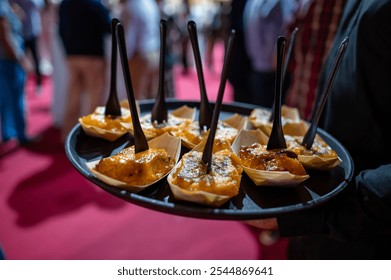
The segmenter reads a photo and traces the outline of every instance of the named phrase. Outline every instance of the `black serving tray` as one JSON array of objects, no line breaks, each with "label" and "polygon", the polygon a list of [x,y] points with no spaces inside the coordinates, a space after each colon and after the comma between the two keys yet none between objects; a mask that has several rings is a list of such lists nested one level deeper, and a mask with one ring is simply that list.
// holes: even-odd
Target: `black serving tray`
[{"label": "black serving tray", "polygon": [[[308,171],[310,178],[296,187],[257,187],[243,171],[240,191],[238,195],[219,208],[210,207],[177,200],[173,196],[166,180],[162,180],[139,193],[134,193],[111,186],[101,181],[90,172],[85,163],[115,154],[123,148],[133,145],[133,140],[128,134],[113,142],[88,136],[83,131],[78,123],[68,135],[65,145],[66,153],[70,161],[76,169],[80,173],[90,181],[109,193],[128,202],[154,210],[184,216],[200,218],[226,220],[244,220],[273,217],[286,213],[315,207],[331,199],[345,188],[353,175],[353,162],[347,150],[334,138],[323,130],[318,129],[319,134],[338,154],[343,162],[331,171]],[[256,106],[243,103],[223,104],[220,119],[224,119],[235,113],[248,116]],[[168,110],[172,110],[184,105],[198,108],[200,102],[192,101],[180,101],[173,99],[167,99]],[[142,115],[150,112],[154,103],[151,99],[139,103]],[[182,153],[187,151],[184,147]]]}]

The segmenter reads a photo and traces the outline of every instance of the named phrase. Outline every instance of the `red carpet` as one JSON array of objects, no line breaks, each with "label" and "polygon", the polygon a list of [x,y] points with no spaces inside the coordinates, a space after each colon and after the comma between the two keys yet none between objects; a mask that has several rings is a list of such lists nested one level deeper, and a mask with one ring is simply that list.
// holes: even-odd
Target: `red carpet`
[{"label": "red carpet", "polygon": [[[28,147],[19,147],[14,143],[0,144],[0,242],[8,259],[179,259],[284,259],[285,241],[280,242],[275,246],[260,248],[255,233],[239,222],[229,221],[216,221],[188,218],[157,212],[127,203],[105,192],[82,177],[69,162],[59,141],[59,131],[52,127],[51,112],[51,81],[48,77],[44,82],[42,94],[38,96],[34,95],[34,82],[30,79],[26,85],[28,106],[28,131],[30,135],[42,134],[42,140]],[[194,69],[186,76],[179,76],[180,69],[176,69],[176,89],[179,98],[198,99],[198,84]],[[214,100],[217,93],[219,74],[206,72],[205,76],[211,100]],[[225,101],[232,100],[232,90],[228,86]]]}]

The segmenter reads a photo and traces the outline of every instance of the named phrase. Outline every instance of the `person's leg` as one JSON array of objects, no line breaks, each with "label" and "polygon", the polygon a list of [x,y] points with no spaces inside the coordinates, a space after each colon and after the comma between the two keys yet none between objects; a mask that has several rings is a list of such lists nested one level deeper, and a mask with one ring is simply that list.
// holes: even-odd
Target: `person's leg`
[{"label": "person's leg", "polygon": [[25,45],[28,45],[31,51],[32,56],[33,60],[36,78],[36,82],[37,86],[41,86],[42,82],[42,75],[40,70],[40,66],[39,64],[40,62],[37,45],[37,39],[38,38],[34,37],[32,39],[26,40]]},{"label": "person's leg", "polygon": [[182,49],[181,52],[181,60],[183,68],[182,73],[184,74],[188,74],[189,63],[188,62],[188,54],[189,40],[190,40],[189,37],[186,37],[182,39],[181,44]]},{"label": "person's leg", "polygon": [[1,98],[0,105],[1,127],[2,133],[2,141],[5,142],[12,138],[16,137],[21,141],[26,141],[27,139],[25,132],[25,122],[24,91],[24,71],[17,63],[8,61],[9,62],[1,62],[0,69],[0,84],[1,90],[0,94]]},{"label": "person's leg", "polygon": [[275,75],[274,72],[253,72],[251,75],[251,86],[250,90],[252,91],[252,104],[254,104],[265,107],[270,108],[272,107],[274,100]]},{"label": "person's leg", "polygon": [[12,115],[11,108],[9,105],[11,102],[11,91],[9,83],[9,77],[10,73],[9,68],[9,63],[4,61],[0,61],[0,89],[1,87],[0,94],[0,112],[1,130],[2,142],[6,142],[10,139],[16,136],[16,132],[12,124]]},{"label": "person's leg", "polygon": [[159,51],[155,51],[157,52],[153,52],[146,54],[145,59],[145,60],[147,64],[147,75],[144,79],[144,94],[145,98],[150,99],[155,99],[157,94],[158,89],[159,77]]},{"label": "person's leg", "polygon": [[85,80],[86,92],[88,97],[88,101],[89,107],[88,106],[89,113],[94,112],[97,106],[101,106],[105,104],[103,100],[106,78],[106,68],[105,70],[106,64],[104,58],[86,58],[82,66],[83,68],[83,76]]},{"label": "person's leg", "polygon": [[140,100],[146,98],[145,89],[146,78],[148,74],[148,69],[146,60],[140,55],[136,55],[136,56],[132,58],[129,62],[132,83],[135,96],[135,98]]},{"label": "person's leg", "polygon": [[69,71],[69,84],[68,93],[67,104],[65,104],[65,108],[64,121],[62,129],[62,135],[61,137],[63,142],[64,142],[68,134],[72,128],[77,123],[80,112],[80,97],[82,93],[83,89],[83,83],[82,76],[80,70],[80,63],[79,58],[71,57],[67,58],[67,62]]},{"label": "person's leg", "polygon": [[29,140],[26,134],[26,116],[25,93],[25,73],[23,69],[19,64],[15,64],[15,78],[13,90],[14,94],[14,98],[13,99],[14,103],[14,107],[15,119],[17,131],[17,136],[18,140],[22,143],[27,143]]}]

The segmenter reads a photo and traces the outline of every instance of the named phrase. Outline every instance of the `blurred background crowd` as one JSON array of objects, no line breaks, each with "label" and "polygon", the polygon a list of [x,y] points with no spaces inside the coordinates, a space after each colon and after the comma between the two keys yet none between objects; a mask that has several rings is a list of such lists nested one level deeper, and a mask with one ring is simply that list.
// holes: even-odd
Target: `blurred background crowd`
[{"label": "blurred background crowd", "polygon": [[[194,20],[197,24],[200,46],[205,68],[212,70],[223,61],[214,61],[213,51],[216,44],[223,43],[230,29],[237,31],[235,51],[229,80],[234,90],[233,100],[271,107],[274,90],[276,39],[280,34],[289,37],[294,27],[300,27],[285,83],[286,102],[299,108],[305,119],[310,115],[317,88],[317,76],[332,41],[344,4],[344,0],[319,1],[303,0],[272,1],[252,0],[233,1],[227,0],[108,0],[104,1],[14,0],[1,0],[3,6],[10,5],[8,14],[12,19],[4,29],[9,31],[20,50],[16,61],[21,67],[21,72],[0,84],[5,100],[8,93],[3,89],[14,80],[14,86],[19,85],[19,94],[9,101],[12,107],[5,102],[2,106],[2,139],[4,143],[15,136],[22,143],[28,143],[30,139],[25,133],[24,106],[24,96],[25,74],[35,77],[37,95],[41,89],[43,76],[50,78],[53,85],[52,100],[53,125],[62,129],[62,140],[77,122],[77,118],[90,112],[98,105],[104,104],[108,94],[109,75],[111,18],[117,17],[124,26],[126,33],[127,51],[136,99],[153,99],[157,93],[160,38],[159,19],[166,18],[169,23],[166,59],[166,97],[176,97],[173,68],[178,64],[182,69],[180,74],[185,76],[194,65],[187,29],[187,21]],[[120,99],[126,98],[122,75],[117,75]],[[12,56],[2,52],[1,60],[12,60]],[[7,132],[7,127],[14,127],[14,131]],[[18,19],[23,27],[17,29]],[[6,16],[3,21],[7,23]]]}]

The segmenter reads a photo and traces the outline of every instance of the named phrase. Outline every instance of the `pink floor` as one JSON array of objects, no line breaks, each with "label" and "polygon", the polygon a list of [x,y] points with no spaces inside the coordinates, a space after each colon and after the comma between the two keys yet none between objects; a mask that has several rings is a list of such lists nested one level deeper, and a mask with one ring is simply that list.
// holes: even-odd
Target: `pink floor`
[{"label": "pink floor", "polygon": [[[8,259],[201,259],[279,259],[285,257],[284,252],[286,243],[284,239],[270,247],[260,246],[257,237],[258,233],[252,231],[240,222],[230,221],[218,221],[189,218],[162,213],[137,206],[123,201],[105,192],[82,177],[69,162],[59,141],[59,131],[52,127],[50,107],[51,103],[51,79],[47,78],[41,95],[36,96],[34,90],[34,82],[30,79],[27,84],[28,118],[28,133],[34,135],[39,134],[43,136],[40,142],[29,147],[19,147],[14,143],[0,144],[0,243],[4,249]],[[181,76],[181,68],[176,68],[176,97],[184,99],[198,99],[198,82],[193,68],[187,76]],[[220,69],[215,72],[204,71],[210,100],[215,100],[219,81]],[[232,101],[232,88],[228,85],[225,97],[226,102]]]}]

